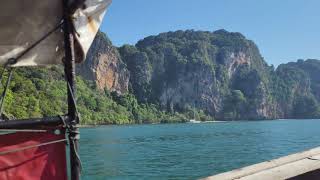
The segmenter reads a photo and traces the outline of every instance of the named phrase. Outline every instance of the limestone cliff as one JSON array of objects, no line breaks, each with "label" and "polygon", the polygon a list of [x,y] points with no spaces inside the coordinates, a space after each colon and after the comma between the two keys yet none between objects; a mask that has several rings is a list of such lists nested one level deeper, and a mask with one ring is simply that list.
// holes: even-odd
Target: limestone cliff
[{"label": "limestone cliff", "polygon": [[113,47],[111,43],[102,33],[98,34],[91,48],[86,62],[78,68],[78,72],[84,77],[95,81],[99,89],[106,89],[122,94],[128,91],[133,94],[140,104],[153,104],[161,110],[171,113],[182,112],[198,111],[220,120],[247,120],[285,118],[312,118],[320,116],[320,96],[319,92],[320,82],[318,74],[320,70],[320,62],[316,60],[299,60],[298,62],[281,65],[276,69],[266,63],[254,42],[247,39],[240,33],[234,33],[221,30],[212,32],[187,30],[181,31],[162,33],[156,36],[150,36],[138,42],[135,46],[125,45],[119,48]]},{"label": "limestone cliff", "polygon": [[77,68],[77,72],[81,75],[86,79],[91,80],[96,82],[98,89],[102,90],[106,89],[110,91],[115,91],[122,94],[128,91],[128,87],[129,79],[130,74],[126,68],[125,64],[123,63],[117,50],[107,38],[103,33],[99,32],[96,37],[88,53],[86,61]]},{"label": "limestone cliff", "polygon": [[[176,111],[184,111],[194,108],[202,110],[218,119],[263,119],[272,117],[274,114],[270,103],[268,87],[268,82],[265,76],[268,76],[268,66],[262,58],[256,45],[239,33],[230,33],[224,30],[220,30],[215,32],[191,31],[182,31],[163,33],[157,36],[148,37],[140,41],[134,46],[125,46],[120,48],[120,53],[131,74],[130,81],[132,85],[134,94],[138,94],[138,99],[143,102],[149,102],[158,104],[165,110],[173,112]],[[233,91],[237,91],[244,98],[243,102],[230,102]],[[239,103],[238,107],[234,106]]]}]

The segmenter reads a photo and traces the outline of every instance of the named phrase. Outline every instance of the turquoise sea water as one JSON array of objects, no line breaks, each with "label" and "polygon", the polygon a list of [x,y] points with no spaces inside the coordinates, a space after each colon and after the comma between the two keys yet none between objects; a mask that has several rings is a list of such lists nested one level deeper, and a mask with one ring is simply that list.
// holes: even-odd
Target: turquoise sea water
[{"label": "turquoise sea water", "polygon": [[80,152],[83,164],[83,172],[82,179],[88,180],[109,179],[123,180],[128,179],[196,179],[208,176],[279,157],[301,151],[320,146],[320,120],[278,120],[274,121],[234,122],[190,124],[139,125],[121,126],[106,126],[95,128],[87,128],[81,129],[81,147]]}]

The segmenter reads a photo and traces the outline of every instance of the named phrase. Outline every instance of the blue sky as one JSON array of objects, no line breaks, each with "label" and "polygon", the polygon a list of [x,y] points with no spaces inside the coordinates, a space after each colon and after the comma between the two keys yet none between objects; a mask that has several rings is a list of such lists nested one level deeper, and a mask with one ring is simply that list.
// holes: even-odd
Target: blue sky
[{"label": "blue sky", "polygon": [[320,59],[320,0],[113,0],[101,28],[110,38],[115,45],[120,46],[124,44],[134,44],[139,40],[150,35],[155,35],[163,32],[188,29],[214,31],[214,30],[223,29],[234,32],[240,32],[257,44],[260,49],[262,55],[269,64],[278,65],[285,62],[294,61],[300,58],[304,59],[311,58]]}]

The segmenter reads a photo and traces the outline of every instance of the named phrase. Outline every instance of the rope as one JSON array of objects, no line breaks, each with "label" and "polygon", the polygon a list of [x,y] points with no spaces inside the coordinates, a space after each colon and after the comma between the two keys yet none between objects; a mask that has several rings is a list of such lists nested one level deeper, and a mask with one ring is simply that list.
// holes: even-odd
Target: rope
[{"label": "rope", "polygon": [[59,139],[61,140],[52,141],[48,142],[35,145],[26,146],[26,147],[19,148],[12,150],[11,150],[0,152],[0,156],[8,154],[17,152],[22,151],[29,149],[35,148],[38,147],[45,146],[53,144],[67,141],[67,139]]},{"label": "rope", "polygon": [[[80,173],[81,173],[83,168],[82,163],[82,162],[78,153],[75,146],[75,143],[71,143],[73,144],[73,149],[76,156],[77,160],[79,163],[80,169]],[[77,136],[78,136],[80,135],[76,135],[76,140],[77,138],[78,140]],[[73,141],[74,141],[74,139],[70,139]]]},{"label": "rope", "polygon": [[49,36],[60,28],[63,24],[64,23],[62,19],[59,24],[56,26],[50,31],[43,35],[40,39],[35,42],[30,46],[26,49],[19,55],[17,57],[8,59],[8,60],[4,65],[4,69],[1,74],[1,79],[2,77],[2,76],[4,72],[4,71],[8,65],[12,65],[17,63],[19,59],[29,52],[30,51],[44,40]]},{"label": "rope", "polygon": [[66,121],[66,117],[65,119],[62,115],[57,116],[60,118],[63,123],[63,127],[66,128],[68,128],[68,125]]},{"label": "rope", "polygon": [[[76,140],[80,139],[79,133],[80,132],[75,130],[71,127],[73,126],[68,124],[70,123],[67,123],[65,118],[63,116],[59,116],[63,123],[65,128],[66,128],[69,134],[69,140],[73,142],[70,142],[70,145],[72,145],[72,150],[73,150],[78,162],[79,162],[80,169],[80,173],[81,173],[83,168],[81,160],[79,154],[76,149],[74,141],[74,140],[78,139]],[[78,118],[79,116],[79,114],[77,110],[75,101],[73,91],[71,91],[71,87],[68,81],[68,86],[71,93],[71,95],[72,99],[75,104],[76,111],[77,115]],[[73,136],[70,136],[70,134],[74,134],[74,138]]]},{"label": "rope", "polygon": [[63,25],[63,21],[62,21],[50,31],[44,35],[38,40],[35,42],[25,50],[18,56],[15,58],[14,58],[16,62],[14,64],[22,57],[35,47],[49,36],[57,30]]},{"label": "rope", "polygon": [[69,82],[67,82],[70,94],[71,94],[71,97],[75,107],[75,111],[77,116],[76,118],[80,118],[80,112],[79,114],[76,101],[73,91]]},{"label": "rope", "polygon": [[[2,81],[4,73],[9,65],[12,65],[17,63],[19,59],[25,55],[49,36],[56,31],[63,25],[63,21],[59,21],[61,22],[50,31],[43,35],[40,39],[35,42],[30,46],[26,49],[19,55],[15,58],[11,58],[4,64],[4,68],[1,73],[0,78],[0,82]],[[9,76],[7,80],[6,85],[4,88],[0,101],[0,116],[2,116],[3,112],[4,101],[11,79],[12,79],[13,69],[10,69],[9,72]]]},{"label": "rope", "polygon": [[0,76],[0,85],[1,87],[2,83],[3,76],[5,72],[6,71],[9,64],[13,64],[16,63],[16,59],[10,58],[11,59],[7,59],[9,60],[5,63]]},{"label": "rope", "polygon": [[[79,154],[76,149],[74,141],[80,139],[79,131],[74,129],[75,126],[69,124],[65,122],[65,121],[61,116],[61,119],[63,119],[63,122],[67,129],[69,134],[69,140],[71,141],[73,141],[69,144],[73,146],[72,149],[76,157],[80,167],[80,173],[81,173],[83,168],[81,160]],[[67,81],[68,88],[73,102],[75,107],[76,117],[77,119],[80,118],[80,114],[79,114],[75,98],[73,91],[69,82]]]},{"label": "rope", "polygon": [[[0,77],[0,88],[2,86],[2,82],[3,76],[5,72],[7,67],[7,62],[2,70]],[[1,105],[2,103],[2,97],[0,101],[1,101]],[[1,113],[0,113],[0,116],[3,114]],[[1,118],[1,117],[0,117],[0,118]]]},{"label": "rope", "polygon": [[[74,142],[76,142],[74,141],[80,139],[79,131],[77,131],[69,125],[66,126],[66,127],[68,131],[69,135],[70,146],[71,144],[72,146],[71,151],[73,151],[77,159],[78,164],[79,162],[80,169],[80,173],[81,173],[83,168],[81,160],[79,154],[77,150]],[[75,136],[72,136],[73,135]]]},{"label": "rope", "polygon": [[2,81],[4,73],[6,70],[6,64],[2,70],[0,77],[0,87],[2,85]]},{"label": "rope", "polygon": [[[69,124],[65,122],[65,120],[61,117],[60,117],[62,120],[65,126],[68,131],[69,135],[69,140],[73,142],[69,144],[71,145],[72,143],[72,150],[73,150],[78,162],[79,162],[80,170],[81,172],[83,168],[81,160],[79,154],[76,149],[74,141],[80,139],[79,131],[74,129],[75,126]],[[77,119],[80,118],[80,114],[79,114],[75,98],[73,91],[69,82],[67,81],[68,88],[74,105],[75,107],[76,117]]]},{"label": "rope", "polygon": [[3,112],[4,101],[6,96],[7,91],[11,81],[13,72],[13,69],[10,69],[9,71],[9,75],[5,86],[0,100],[0,116],[2,116]]}]

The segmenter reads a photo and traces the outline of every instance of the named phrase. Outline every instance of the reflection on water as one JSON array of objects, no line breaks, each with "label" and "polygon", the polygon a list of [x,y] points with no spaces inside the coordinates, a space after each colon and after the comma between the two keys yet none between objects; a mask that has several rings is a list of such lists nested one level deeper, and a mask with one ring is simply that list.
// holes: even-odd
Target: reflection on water
[{"label": "reflection on water", "polygon": [[83,179],[117,179],[121,180],[126,179],[195,179],[200,178],[252,164],[312,148],[320,145],[320,120],[282,120],[280,121],[233,122],[220,123],[188,124],[144,125],[122,126],[107,126],[96,128],[81,129],[81,154],[84,168]]}]

